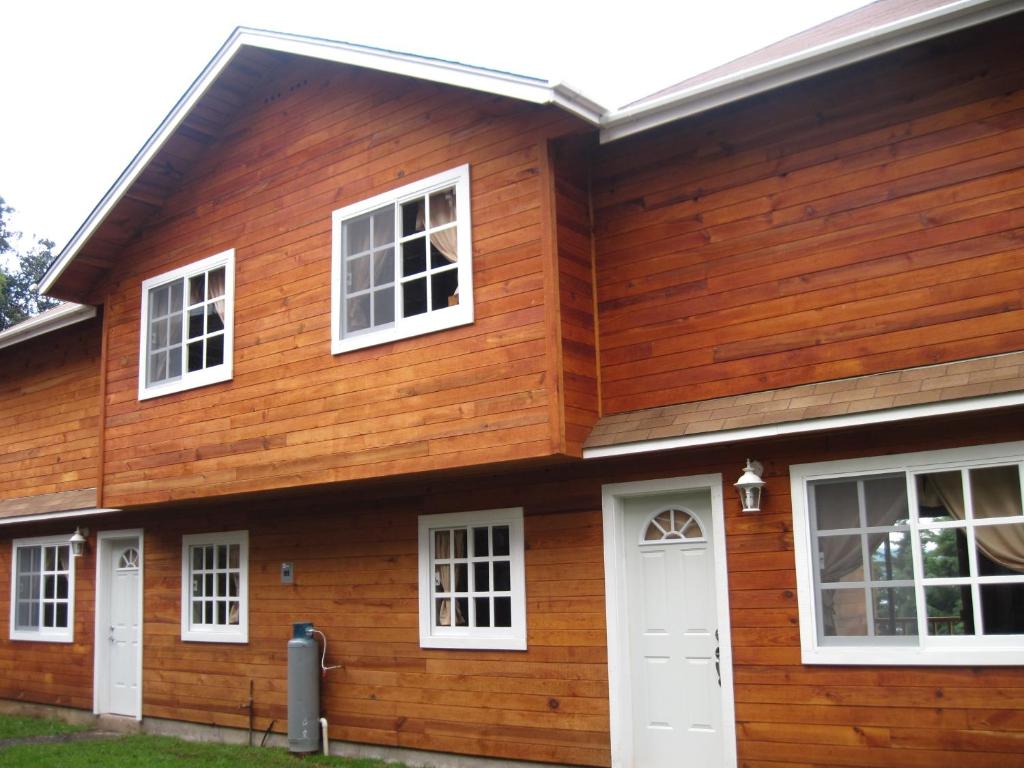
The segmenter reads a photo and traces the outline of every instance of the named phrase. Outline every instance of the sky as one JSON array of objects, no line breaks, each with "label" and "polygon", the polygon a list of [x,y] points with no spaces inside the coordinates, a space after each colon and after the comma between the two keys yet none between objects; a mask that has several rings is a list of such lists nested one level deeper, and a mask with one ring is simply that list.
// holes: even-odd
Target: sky
[{"label": "sky", "polygon": [[616,107],[867,3],[863,0],[720,0],[634,0],[612,3],[601,0],[516,0],[510,3],[457,0],[443,2],[312,0],[179,0],[172,4],[99,0],[71,2],[16,0],[5,5],[0,21],[0,194],[16,211],[12,224],[28,238],[46,237],[63,246],[237,25],[315,36],[433,56],[565,82],[606,107]]}]

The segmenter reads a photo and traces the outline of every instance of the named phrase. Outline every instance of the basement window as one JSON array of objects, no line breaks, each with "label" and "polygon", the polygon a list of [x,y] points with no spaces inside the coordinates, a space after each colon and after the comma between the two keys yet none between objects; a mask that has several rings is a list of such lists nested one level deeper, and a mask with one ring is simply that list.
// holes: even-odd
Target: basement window
[{"label": "basement window", "polygon": [[333,217],[332,282],[332,350],[335,354],[462,325],[473,322],[472,269],[469,181],[469,166],[463,166],[335,211]]},{"label": "basement window", "polygon": [[419,587],[420,645],[427,648],[500,649],[526,650],[525,581],[523,557],[523,508],[513,508],[472,512],[420,516],[419,521]]},{"label": "basement window", "polygon": [[805,663],[872,664],[1023,664],[1024,656],[1024,443],[1018,443],[797,466],[792,467],[794,522],[803,659]]},{"label": "basement window", "polygon": [[67,536],[24,539],[13,540],[10,636],[12,640],[73,642],[74,608],[74,567]]},{"label": "basement window", "polygon": [[143,281],[140,337],[139,392],[140,400],[228,380],[232,377],[234,276],[234,250],[229,250],[182,268]]},{"label": "basement window", "polygon": [[248,642],[248,531],[186,535],[182,541],[182,603],[181,626],[182,640],[243,643]]}]

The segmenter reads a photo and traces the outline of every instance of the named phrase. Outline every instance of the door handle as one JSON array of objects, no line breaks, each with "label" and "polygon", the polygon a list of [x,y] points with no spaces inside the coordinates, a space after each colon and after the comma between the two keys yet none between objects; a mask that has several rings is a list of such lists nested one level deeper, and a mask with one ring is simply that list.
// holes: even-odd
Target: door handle
[{"label": "door handle", "polygon": [[720,652],[719,637],[719,633],[716,628],[715,633],[716,647],[714,651],[716,674],[719,687],[721,688]]}]

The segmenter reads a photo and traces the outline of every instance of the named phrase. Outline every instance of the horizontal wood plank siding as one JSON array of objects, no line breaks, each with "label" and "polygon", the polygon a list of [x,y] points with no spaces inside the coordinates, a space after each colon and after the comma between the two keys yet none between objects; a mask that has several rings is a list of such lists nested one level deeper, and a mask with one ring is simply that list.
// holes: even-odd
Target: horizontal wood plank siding
[{"label": "horizontal wood plank siding", "polygon": [[605,411],[611,413],[788,386],[1020,349],[1024,316],[1024,171],[1024,64],[1017,51],[1024,22],[1020,15],[923,45],[601,148],[594,181],[602,387]]},{"label": "horizontal wood plank siding", "polygon": [[[550,410],[554,383],[546,364],[540,173],[548,136],[570,130],[574,123],[559,111],[429,83],[325,63],[292,61],[229,121],[222,136],[183,176],[177,190],[122,257],[117,274],[105,289],[110,322],[104,444],[104,501],[117,506],[244,492],[542,456],[552,453]],[[331,212],[341,207],[464,163],[471,165],[475,322],[471,325],[334,356],[330,352]],[[137,398],[140,286],[143,279],[231,247],[236,253],[234,381],[140,402]]]},{"label": "horizontal wood plank siding", "polygon": [[582,136],[554,142],[550,147],[551,165],[555,175],[556,236],[559,273],[558,277],[561,332],[562,385],[564,396],[564,414],[566,450],[570,455],[581,455],[583,443],[600,414],[597,362],[597,344],[593,284],[593,241],[591,220],[589,175],[592,156],[592,136]]},{"label": "horizontal wood plank siding", "polygon": [[0,432],[4,437],[0,460],[0,499],[27,497],[96,487],[98,477],[100,320],[94,319],[46,334],[0,351]]}]

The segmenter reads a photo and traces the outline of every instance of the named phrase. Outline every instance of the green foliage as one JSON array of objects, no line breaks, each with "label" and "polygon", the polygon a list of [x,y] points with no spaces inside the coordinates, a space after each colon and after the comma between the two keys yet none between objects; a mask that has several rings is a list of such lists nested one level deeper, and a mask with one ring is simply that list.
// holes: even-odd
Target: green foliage
[{"label": "green foliage", "polygon": [[59,301],[38,295],[37,285],[44,275],[53,259],[54,242],[41,237],[25,251],[20,248],[21,233],[11,229],[10,216],[13,210],[0,196],[0,332],[33,315],[57,305]]},{"label": "green foliage", "polygon": [[59,720],[17,716],[0,716],[0,740],[26,738],[76,732],[84,730],[83,726],[70,725]]}]

